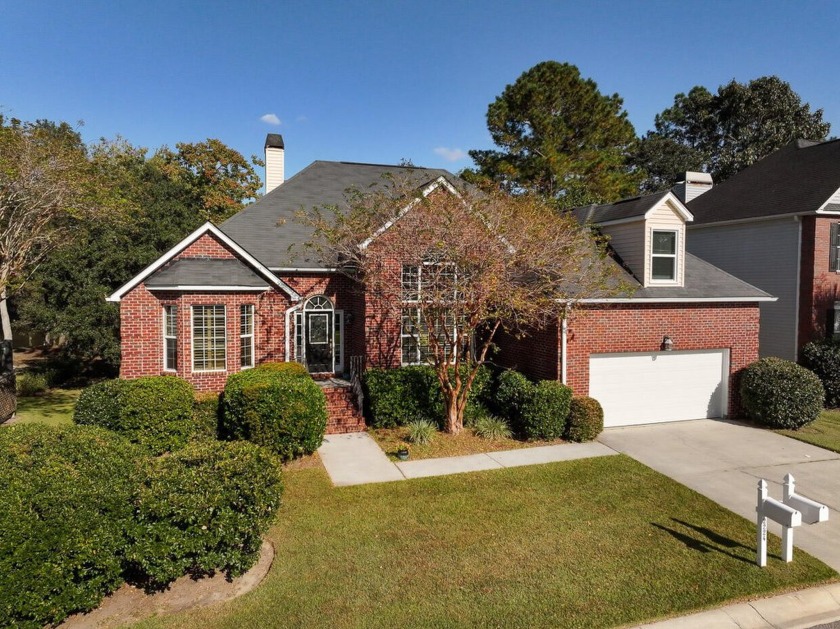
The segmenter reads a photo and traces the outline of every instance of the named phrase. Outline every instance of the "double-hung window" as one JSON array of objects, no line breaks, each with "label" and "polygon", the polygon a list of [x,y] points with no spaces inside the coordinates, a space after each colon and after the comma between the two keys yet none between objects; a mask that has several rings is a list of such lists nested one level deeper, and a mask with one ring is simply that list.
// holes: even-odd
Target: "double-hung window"
[{"label": "double-hung window", "polygon": [[840,272],[840,223],[832,223],[830,229],[830,272]]},{"label": "double-hung window", "polygon": [[653,230],[651,236],[651,280],[655,282],[672,282],[677,280],[677,232],[673,231]]},{"label": "double-hung window", "polygon": [[249,368],[254,366],[254,306],[250,304],[240,306],[240,368]]},{"label": "double-hung window", "polygon": [[163,326],[164,332],[164,370],[171,371],[177,371],[178,364],[177,355],[177,305],[166,305],[164,308],[164,322]]},{"label": "double-hung window", "polygon": [[192,309],[192,349],[193,371],[222,371],[226,369],[226,314],[224,305],[194,305]]},{"label": "double-hung window", "polygon": [[[451,291],[454,299],[455,267],[451,264],[428,262],[418,266],[406,265],[402,267],[401,285],[402,289],[401,341],[402,353],[402,364],[407,365],[425,363],[430,353],[430,332],[423,316],[424,308],[427,313],[434,308],[445,308],[446,299],[439,293]],[[435,322],[434,336],[443,347],[444,354],[450,358],[455,337],[455,325],[451,312],[447,311],[443,313],[444,322]],[[431,303],[426,303],[425,308],[420,307],[423,299],[429,299]]]}]

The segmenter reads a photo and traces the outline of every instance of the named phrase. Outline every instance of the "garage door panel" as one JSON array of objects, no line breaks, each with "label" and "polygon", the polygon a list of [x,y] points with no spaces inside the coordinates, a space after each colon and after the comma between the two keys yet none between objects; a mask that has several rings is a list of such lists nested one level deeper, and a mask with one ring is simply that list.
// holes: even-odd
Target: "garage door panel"
[{"label": "garage door panel", "polygon": [[605,410],[605,426],[615,426],[718,417],[726,413],[726,405],[729,355],[726,349],[700,351],[611,354],[595,354],[590,357],[590,395],[600,401]]}]

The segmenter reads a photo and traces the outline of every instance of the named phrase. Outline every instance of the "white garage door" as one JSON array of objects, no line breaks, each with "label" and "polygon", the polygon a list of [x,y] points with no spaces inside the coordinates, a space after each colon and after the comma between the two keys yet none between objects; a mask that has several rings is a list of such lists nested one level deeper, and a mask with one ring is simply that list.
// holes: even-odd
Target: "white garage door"
[{"label": "white garage door", "polygon": [[606,426],[618,426],[719,417],[727,413],[729,357],[729,349],[675,352],[593,354],[590,358],[590,396],[598,400],[604,408]]}]

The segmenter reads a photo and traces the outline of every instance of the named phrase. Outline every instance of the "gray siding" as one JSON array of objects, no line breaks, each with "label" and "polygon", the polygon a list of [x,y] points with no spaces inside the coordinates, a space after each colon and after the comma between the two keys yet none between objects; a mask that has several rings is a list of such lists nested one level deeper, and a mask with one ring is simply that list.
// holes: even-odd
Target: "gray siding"
[{"label": "gray siding", "polygon": [[712,227],[694,228],[689,227],[686,244],[688,251],[741,279],[777,297],[778,301],[761,304],[759,351],[761,356],[775,356],[790,360],[796,360],[797,348],[797,333],[796,326],[798,299],[799,223],[792,218],[786,218],[745,224]]}]

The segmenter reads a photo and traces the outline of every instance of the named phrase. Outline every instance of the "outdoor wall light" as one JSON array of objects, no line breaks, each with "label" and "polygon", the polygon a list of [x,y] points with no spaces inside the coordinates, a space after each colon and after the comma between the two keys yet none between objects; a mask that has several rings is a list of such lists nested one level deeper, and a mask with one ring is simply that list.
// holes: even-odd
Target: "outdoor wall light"
[{"label": "outdoor wall light", "polygon": [[661,349],[664,351],[673,351],[674,342],[669,335],[664,335],[661,345]]},{"label": "outdoor wall light", "polygon": [[347,312],[345,315],[345,319],[346,323],[348,326],[352,324],[354,317],[352,312]]}]

